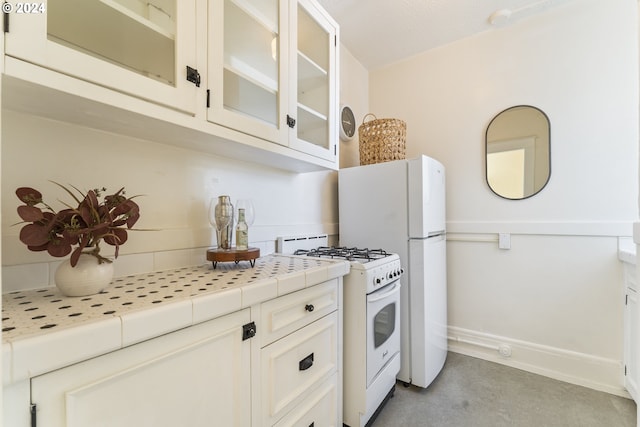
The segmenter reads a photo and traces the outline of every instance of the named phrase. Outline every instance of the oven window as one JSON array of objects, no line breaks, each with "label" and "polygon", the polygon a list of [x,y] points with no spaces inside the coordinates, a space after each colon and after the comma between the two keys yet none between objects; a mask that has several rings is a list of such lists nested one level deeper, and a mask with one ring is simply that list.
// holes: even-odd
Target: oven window
[{"label": "oven window", "polygon": [[374,347],[377,348],[385,342],[393,333],[395,328],[396,310],[396,303],[390,303],[379,311],[375,316],[373,320],[374,334]]}]

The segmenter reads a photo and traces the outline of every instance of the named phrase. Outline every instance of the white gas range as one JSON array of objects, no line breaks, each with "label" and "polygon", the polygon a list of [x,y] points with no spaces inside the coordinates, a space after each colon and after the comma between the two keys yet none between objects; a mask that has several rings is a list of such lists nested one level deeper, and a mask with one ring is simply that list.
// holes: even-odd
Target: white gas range
[{"label": "white gas range", "polygon": [[344,364],[343,423],[352,427],[370,426],[387,399],[394,394],[396,377],[400,369],[400,279],[403,272],[399,256],[380,249],[352,248],[320,246],[312,249],[296,250],[293,254],[324,258],[343,259],[351,261],[351,272],[343,278],[344,312]]}]

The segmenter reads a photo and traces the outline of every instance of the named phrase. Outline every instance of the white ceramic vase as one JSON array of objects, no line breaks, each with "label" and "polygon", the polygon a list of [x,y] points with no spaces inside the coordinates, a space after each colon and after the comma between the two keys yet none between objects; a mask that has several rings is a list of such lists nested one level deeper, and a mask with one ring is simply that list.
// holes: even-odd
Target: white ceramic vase
[{"label": "white ceramic vase", "polygon": [[78,262],[75,267],[72,267],[68,259],[59,265],[55,273],[55,284],[65,296],[84,296],[96,294],[105,289],[113,279],[114,271],[113,263],[104,262],[100,264],[95,256],[84,253],[80,255]]}]

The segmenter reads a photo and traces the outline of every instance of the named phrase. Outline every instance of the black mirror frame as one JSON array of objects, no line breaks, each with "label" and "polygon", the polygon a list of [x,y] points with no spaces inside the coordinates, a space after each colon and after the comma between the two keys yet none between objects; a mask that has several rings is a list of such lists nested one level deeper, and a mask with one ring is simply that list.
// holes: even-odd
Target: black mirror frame
[{"label": "black mirror frame", "polygon": [[[484,157],[485,181],[492,193],[503,199],[516,201],[521,200],[525,200],[534,196],[541,192],[548,184],[550,180],[552,171],[551,150],[551,122],[547,114],[539,108],[532,105],[523,104],[519,105],[515,105],[507,108],[501,111],[492,118],[485,131],[485,155]],[[549,171],[545,183],[535,192],[525,197],[519,198],[514,198],[506,197],[496,192],[489,183],[487,162],[488,156],[488,133],[492,123],[502,114],[505,112],[515,108],[521,108],[524,107],[535,109],[543,115],[547,121],[548,125],[548,148],[549,153],[548,158]]]}]

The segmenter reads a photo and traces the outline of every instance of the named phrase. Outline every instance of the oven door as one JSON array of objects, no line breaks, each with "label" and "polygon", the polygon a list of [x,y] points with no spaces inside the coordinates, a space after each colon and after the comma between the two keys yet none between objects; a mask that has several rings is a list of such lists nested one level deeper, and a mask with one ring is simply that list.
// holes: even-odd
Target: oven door
[{"label": "oven door", "polygon": [[367,295],[367,349],[366,356],[367,386],[368,388],[376,376],[400,349],[400,281],[396,280],[383,288]]}]

